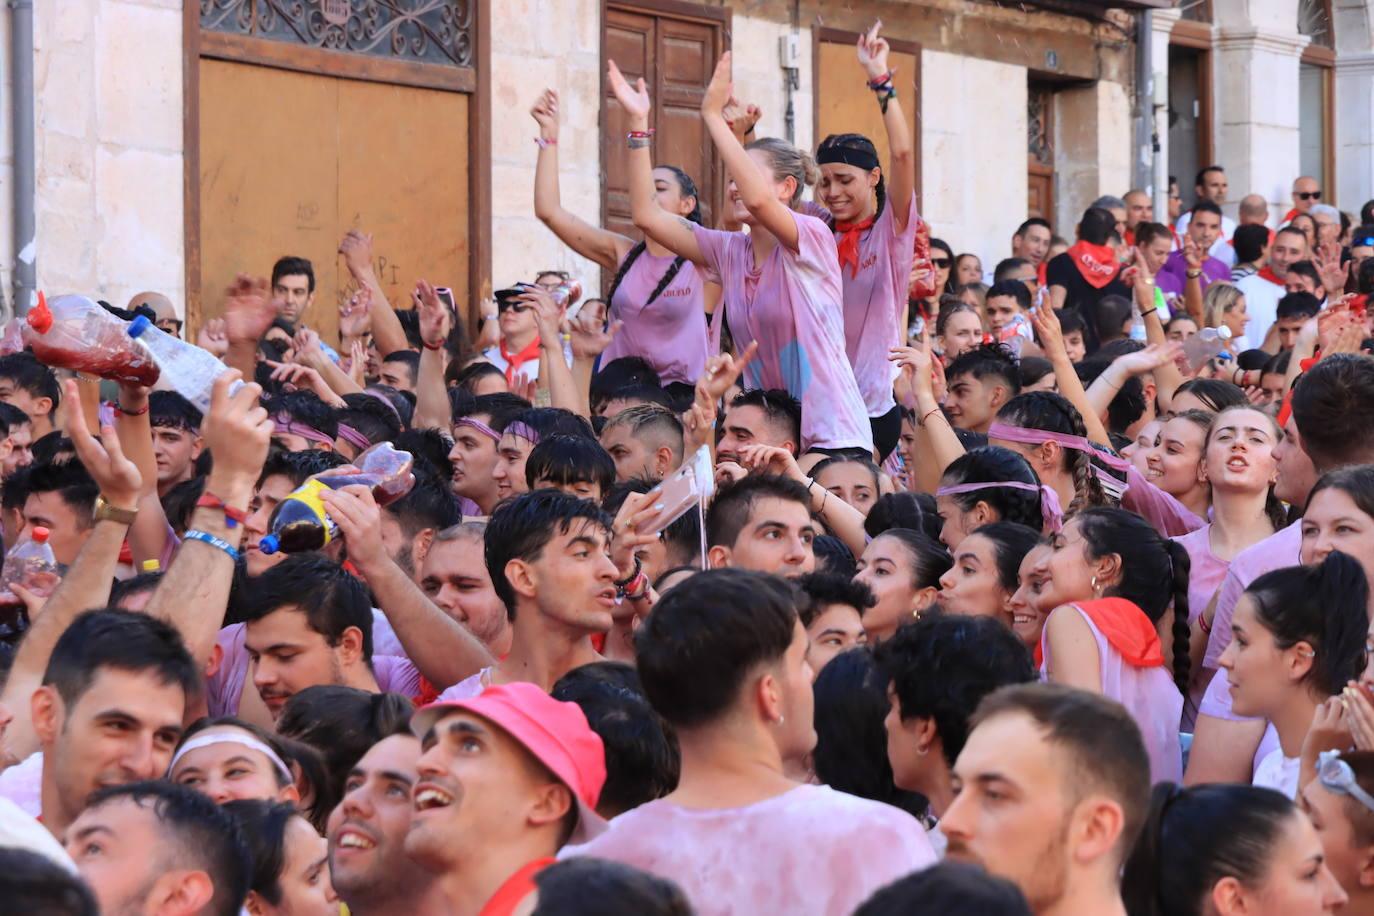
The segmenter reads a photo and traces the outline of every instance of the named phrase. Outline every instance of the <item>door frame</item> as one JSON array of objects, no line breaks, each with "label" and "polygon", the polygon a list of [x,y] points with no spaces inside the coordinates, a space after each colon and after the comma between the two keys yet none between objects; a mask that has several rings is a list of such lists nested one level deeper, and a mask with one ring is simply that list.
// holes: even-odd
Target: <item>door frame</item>
[{"label": "door frame", "polygon": [[[1199,107],[1198,122],[1199,146],[1198,151],[1199,169],[1215,164],[1214,80],[1213,61],[1213,26],[1209,23],[1181,19],[1173,25],[1169,40],[1170,45],[1198,52]],[[1178,175],[1180,188],[1187,187],[1185,183],[1188,179],[1197,177]],[[1167,137],[1162,141],[1167,149]]]},{"label": "door frame", "polygon": [[325,50],[270,40],[226,33],[202,34],[199,3],[183,3],[183,172],[185,291],[184,317],[189,340],[199,327],[206,308],[201,296],[200,115],[200,62],[203,57],[347,79],[459,92],[469,95],[468,118],[469,168],[468,197],[469,292],[475,302],[491,289],[491,185],[490,0],[469,0],[473,5],[472,68],[459,68]]},{"label": "door frame", "polygon": [[[922,44],[913,40],[895,38],[884,35],[892,51],[912,55],[915,61],[914,71],[910,76],[910,84],[904,79],[898,79],[899,100],[903,97],[900,90],[907,89],[906,96],[913,109],[912,141],[915,161],[914,193],[918,213],[922,212],[922,176],[923,172],[922,137],[922,116],[920,71],[922,66]],[[823,26],[812,28],[812,117],[813,135],[819,134],[819,88],[820,46],[821,42],[856,44],[860,36],[858,32]],[[823,138],[815,135],[817,145]]]}]

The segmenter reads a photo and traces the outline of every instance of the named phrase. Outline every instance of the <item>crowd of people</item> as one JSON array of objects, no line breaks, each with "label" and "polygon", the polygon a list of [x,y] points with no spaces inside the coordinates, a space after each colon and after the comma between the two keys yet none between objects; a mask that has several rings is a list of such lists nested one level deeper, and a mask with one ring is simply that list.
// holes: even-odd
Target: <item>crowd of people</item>
[{"label": "crowd of people", "polygon": [[[314,265],[284,256],[266,281],[240,276],[204,328],[184,328],[170,299],[143,292],[114,314],[147,319],[224,361],[204,411],[171,387],[91,381],[19,351],[0,357],[0,520],[6,552],[44,530],[62,576],[54,588],[19,579],[0,621],[0,910],[22,914],[406,915],[972,914],[1055,916],[1374,913],[1374,318],[1374,200],[1354,219],[1326,204],[1313,178],[1293,183],[1293,209],[1272,229],[1263,197],[1245,196],[1232,223],[1224,169],[1203,169],[1189,211],[1136,190],[1096,201],[1072,229],[1027,219],[994,269],[932,237],[916,208],[914,150],[877,25],[856,46],[859,69],[884,117],[886,162],[869,136],[829,135],[813,153],[755,133],[759,109],[733,97],[728,53],[700,103],[702,124],[729,172],[726,213],[708,227],[693,176],[655,159],[649,90],[608,63],[608,83],[625,116],[635,241],[563,208],[558,189],[559,93],[537,98],[535,213],[566,246],[613,277],[603,299],[582,299],[567,274],[547,270],[480,303],[475,337],[449,291],[418,278],[409,308],[387,301],[366,232],[350,231],[338,248],[352,282],[335,341],[320,339]],[[413,482],[401,496],[358,481],[354,461],[383,443],[409,456]],[[282,549],[284,511],[312,499],[326,519],[318,550]]]}]

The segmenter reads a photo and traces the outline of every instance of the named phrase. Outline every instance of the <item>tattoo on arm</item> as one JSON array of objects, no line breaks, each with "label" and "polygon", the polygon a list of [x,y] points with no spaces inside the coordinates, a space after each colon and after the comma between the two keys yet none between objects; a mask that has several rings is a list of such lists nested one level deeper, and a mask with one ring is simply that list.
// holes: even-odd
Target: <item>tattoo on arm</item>
[{"label": "tattoo on arm", "polygon": [[683,228],[690,232],[692,232],[697,224],[685,217],[680,215],[674,215],[674,217]]}]

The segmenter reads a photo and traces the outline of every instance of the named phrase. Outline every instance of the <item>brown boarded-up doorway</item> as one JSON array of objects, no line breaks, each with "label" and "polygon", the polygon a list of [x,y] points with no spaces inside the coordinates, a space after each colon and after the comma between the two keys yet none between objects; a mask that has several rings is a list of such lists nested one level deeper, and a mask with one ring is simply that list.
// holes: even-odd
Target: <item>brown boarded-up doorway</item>
[{"label": "brown boarded-up doorway", "polygon": [[[859,133],[869,138],[877,149],[880,163],[886,166],[891,158],[881,110],[858,63],[856,46],[859,34],[831,28],[816,28],[814,32],[815,135],[818,143],[828,135],[842,133]],[[920,170],[919,95],[920,45],[886,36],[890,45],[889,64],[894,72],[894,81],[916,152],[916,198],[919,211],[921,180]]]},{"label": "brown boarded-up doorway", "polygon": [[[337,305],[353,292],[349,276],[336,252],[343,234],[355,227],[374,234],[374,266],[388,298],[397,308],[407,308],[417,278],[452,288],[460,310],[470,315],[474,291],[489,272],[489,251],[482,231],[490,195],[478,177],[486,172],[484,145],[473,141],[483,107],[475,66],[454,66],[455,53],[473,65],[475,48],[458,48],[456,33],[449,33],[442,49],[429,44],[429,60],[400,59],[389,44],[340,51],[309,45],[310,34],[237,34],[229,30],[235,23],[202,19],[189,53],[187,150],[188,318],[191,329],[220,312],[220,293],[237,272],[267,277],[276,259],[288,254],[309,258],[316,272],[316,295],[304,321],[332,345],[337,342]],[[464,1],[466,29],[475,37],[479,4]],[[347,12],[362,5],[333,3],[330,8]],[[412,44],[404,53],[412,58],[426,56]]]},{"label": "brown boarded-up doorway", "polygon": [[[603,10],[603,73],[606,59],[614,60],[630,82],[644,77],[653,103],[650,126],[654,131],[654,162],[679,167],[696,181],[705,225],[715,226],[724,189],[723,168],[699,114],[700,103],[720,55],[727,49],[728,10],[666,0],[639,0],[632,6],[607,2]],[[601,111],[602,160],[604,169],[603,226],[633,238],[640,237],[630,218],[625,116],[608,86],[603,91]]]}]

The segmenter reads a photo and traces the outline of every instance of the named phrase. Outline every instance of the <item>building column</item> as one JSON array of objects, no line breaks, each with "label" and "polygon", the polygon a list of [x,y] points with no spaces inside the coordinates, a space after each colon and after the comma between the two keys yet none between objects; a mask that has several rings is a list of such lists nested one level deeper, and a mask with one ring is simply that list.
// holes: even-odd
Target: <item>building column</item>
[{"label": "building column", "polygon": [[[1156,9],[1151,11],[1151,68],[1155,97],[1167,98],[1169,78],[1169,45],[1173,28],[1182,15],[1179,9]],[[1167,177],[1169,173],[1168,111],[1167,104],[1153,109],[1153,122],[1157,148],[1155,152],[1154,179],[1150,188],[1156,222],[1169,225],[1167,196],[1168,192]]]},{"label": "building column", "polygon": [[1272,216],[1280,219],[1290,205],[1291,182],[1300,172],[1299,115],[1299,66],[1301,52],[1311,39],[1297,32],[1247,25],[1220,28],[1215,44],[1217,81],[1218,160],[1227,168],[1233,198],[1257,192],[1269,202]]},{"label": "building column", "polygon": [[1374,51],[1354,54],[1340,53],[1337,58],[1334,80],[1335,152],[1337,182],[1336,199],[1344,209],[1353,212],[1374,194]]}]

